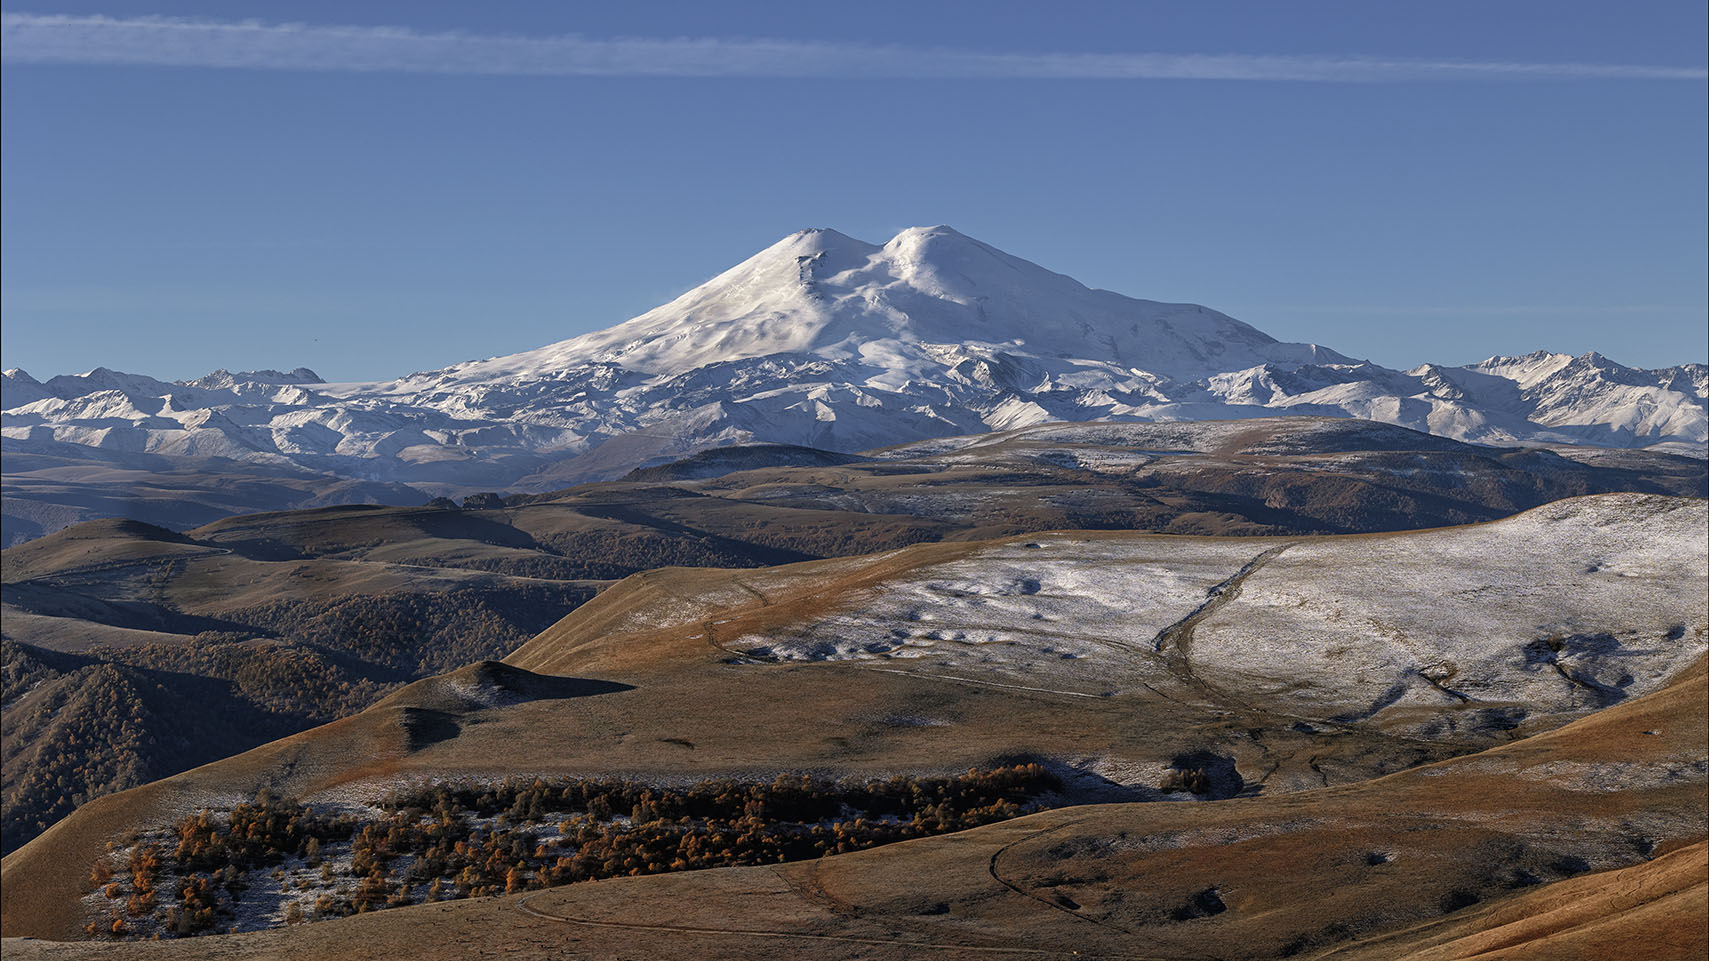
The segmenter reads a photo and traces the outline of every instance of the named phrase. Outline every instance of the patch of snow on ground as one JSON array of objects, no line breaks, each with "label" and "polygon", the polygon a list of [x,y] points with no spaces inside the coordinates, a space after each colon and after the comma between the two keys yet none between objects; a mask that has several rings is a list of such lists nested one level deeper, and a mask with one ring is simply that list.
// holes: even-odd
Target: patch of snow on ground
[{"label": "patch of snow on ground", "polygon": [[1395,705],[1509,704],[1520,702],[1547,711],[1579,712],[1648,692],[1704,654],[1709,637],[1709,551],[1706,546],[1709,512],[1701,501],[1632,494],[1582,498],[1551,504],[1503,521],[1437,531],[1301,542],[1250,576],[1235,599],[1197,626],[1191,658],[1197,673],[1226,686],[1292,700],[1301,710],[1360,719]]},{"label": "patch of snow on ground", "polygon": [[[870,589],[842,609],[805,624],[739,638],[731,646],[763,660],[859,661],[916,675],[1085,696],[1203,684],[1305,716],[1351,724],[1372,718],[1386,726],[1406,720],[1390,708],[1427,708],[1408,723],[1508,730],[1530,715],[1583,714],[1654,689],[1709,650],[1709,510],[1703,501],[1621,493],[1558,502],[1500,522],[1432,531],[1358,537],[1218,540],[1147,535],[1050,534],[989,547],[959,560],[916,570]],[[1204,607],[1195,624],[1159,643],[1160,633]]]},{"label": "patch of snow on ground", "polygon": [[787,636],[745,636],[733,646],[787,660],[906,660],[937,667],[1103,693],[1164,669],[1152,646],[1158,633],[1195,610],[1214,587],[1276,541],[1209,541],[1148,537],[1099,538],[1076,535],[1043,535],[1032,541],[1004,543],[954,562],[929,567],[874,589],[856,607],[820,619]]}]

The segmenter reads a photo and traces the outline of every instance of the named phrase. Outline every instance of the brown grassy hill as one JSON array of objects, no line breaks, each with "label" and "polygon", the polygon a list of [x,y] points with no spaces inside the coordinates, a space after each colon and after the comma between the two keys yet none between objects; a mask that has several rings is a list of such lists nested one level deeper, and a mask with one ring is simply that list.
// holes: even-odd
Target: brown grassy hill
[{"label": "brown grassy hill", "polygon": [[1124,804],[1066,808],[956,834],[808,862],[721,869],[574,885],[527,894],[399,909],[294,928],[177,942],[89,946],[8,940],[5,949],[21,958],[460,958],[489,953],[518,958],[908,958],[915,957],[1274,958],[1697,958],[1704,948],[1705,826],[1706,674],[1701,662],[1661,690],[1525,740],[1356,784],[1298,793],[1192,804]]},{"label": "brown grassy hill", "polygon": [[95,521],[5,551],[4,620],[4,844],[9,851],[88,797],[128,788],[351,713],[403,682],[482,657],[500,656],[592,595],[600,583],[530,578],[466,569],[302,556],[271,560],[247,542],[232,546],[131,521]]},{"label": "brown grassy hill", "polygon": [[[355,506],[233,516],[184,533],[127,520],[98,520],[4,550],[3,633],[9,676],[26,677],[55,652],[78,654],[78,667],[144,671],[159,706],[145,711],[127,694],[123,710],[96,710],[88,699],[53,700],[58,717],[25,719],[10,694],[5,704],[4,849],[9,851],[82,798],[129,786],[351,712],[398,685],[472,660],[503,657],[614,579],[665,566],[748,568],[1036,531],[1084,528],[1205,534],[1290,535],[1393,530],[1488,520],[1569,495],[1626,489],[1703,496],[1703,462],[1642,452],[1584,454],[1480,448],[1384,425],[1326,418],[1267,418],[1249,421],[1176,424],[1048,425],[975,437],[944,439],[852,457],[765,447],[728,449],[638,473],[635,480],[511,498],[487,509]],[[236,739],[150,731],[160,717],[218,702],[235,718]],[[91,767],[63,749],[73,732],[86,751],[112,758]]]},{"label": "brown grassy hill", "polygon": [[[607,773],[664,781],[809,770],[831,773],[951,772],[1015,757],[1042,759],[1064,774],[1075,797],[1126,801],[1201,796],[1267,803],[1510,742],[1612,704],[1620,711],[1700,659],[1709,631],[1703,557],[1689,558],[1705,524],[1700,501],[1617,495],[1563,503],[1496,524],[1404,534],[1260,541],[1107,533],[1037,535],[991,543],[922,545],[869,558],[820,561],[760,571],[663,570],[630,578],[520,649],[508,669],[488,664],[412,685],[360,715],[86,806],[4,861],[6,932],[56,935],[81,927],[82,876],[63,867],[89,864],[110,838],[266,788],[299,797],[350,803],[412,780]],[[1563,755],[1536,771],[1540,781],[1596,797],[1594,772]],[[1643,793],[1620,792],[1631,836],[1652,830]],[[1701,794],[1701,765],[1687,756],[1669,778]],[[1547,880],[1546,864],[1522,850],[1511,865]],[[1462,841],[1500,848],[1501,838],[1472,831]],[[1635,768],[1621,787],[1642,788],[1651,776]],[[1408,857],[1446,873],[1422,848]],[[1138,810],[1206,807],[1163,803]],[[1319,825],[1333,835],[1353,822]]]},{"label": "brown grassy hill", "polygon": [[1349,960],[1403,957],[1413,961],[1459,961],[1476,958],[1492,961],[1592,961],[1628,957],[1664,959],[1702,957],[1709,953],[1709,842],[1699,841],[1630,867],[1613,869],[1563,881],[1468,911],[1350,945],[1325,957]]}]

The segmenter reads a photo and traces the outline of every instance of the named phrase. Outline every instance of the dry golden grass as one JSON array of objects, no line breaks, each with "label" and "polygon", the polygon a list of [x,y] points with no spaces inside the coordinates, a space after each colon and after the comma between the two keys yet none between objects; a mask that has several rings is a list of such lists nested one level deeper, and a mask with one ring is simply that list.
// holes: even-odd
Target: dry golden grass
[{"label": "dry golden grass", "polygon": [[[1702,957],[1705,798],[1701,776],[1666,777],[1680,760],[1702,758],[1707,738],[1705,669],[1701,663],[1665,689],[1527,740],[1362,783],[1290,795],[1193,804],[1125,804],[1062,809],[958,834],[793,865],[723,869],[577,885],[526,895],[414,907],[284,930],[158,944],[82,945],[8,941],[7,955],[22,958],[417,958],[428,961],[492,954],[512,958],[706,958],[710,959],[992,957],[1453,959],[1466,957],[1683,959]],[[7,883],[7,915],[16,910],[12,883]]]},{"label": "dry golden grass", "polygon": [[[1158,775],[1169,757],[1214,747],[1249,773],[1247,796],[1209,803],[1145,803],[1071,807],[957,835],[797,865],[719,870],[575,886],[517,899],[429,905],[283,932],[112,950],[178,956],[461,957],[486,947],[525,957],[556,957],[571,949],[597,957],[911,957],[926,949],[980,957],[1001,946],[1048,957],[1073,949],[1115,957],[1306,957],[1329,950],[1403,953],[1384,933],[1479,917],[1487,910],[1541,893],[1587,870],[1619,869],[1703,838],[1706,676],[1701,661],[1661,690],[1544,733],[1451,760],[1510,735],[1452,741],[1398,736],[1356,722],[1315,729],[1249,691],[1229,700],[1195,687],[1172,687],[1095,697],[942,677],[895,662],[762,663],[732,655],[730,640],[791,629],[931,566],[963,558],[980,545],[934,543],[862,559],[822,561],[758,571],[667,569],[632,577],[539,636],[502,665],[484,664],[413,684],[360,715],[91,804],[3,861],[4,933],[58,938],[80,929],[85,868],[112,836],[266,786],[285,794],[362,797],[395,780],[519,774],[620,774],[665,780],[810,769],[833,774],[951,771],[1016,756],[1127,765],[1130,785]],[[42,957],[97,949],[28,946]],[[1485,929],[1440,928],[1462,940]]]}]

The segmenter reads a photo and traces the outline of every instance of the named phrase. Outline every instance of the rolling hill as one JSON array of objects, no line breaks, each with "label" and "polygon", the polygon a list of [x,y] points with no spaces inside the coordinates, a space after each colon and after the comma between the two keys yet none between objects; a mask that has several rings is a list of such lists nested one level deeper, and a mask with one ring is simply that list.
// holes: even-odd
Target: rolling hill
[{"label": "rolling hill", "polygon": [[[523,955],[581,947],[646,953],[669,942],[712,956],[891,954],[954,944],[1125,956],[1140,942],[1167,956],[1287,957],[1338,951],[1401,957],[1406,943],[1380,939],[1421,924],[1446,944],[1553,909],[1543,893],[1585,872],[1633,870],[1652,858],[1671,891],[1692,890],[1694,870],[1660,858],[1704,838],[1703,660],[1709,637],[1703,501],[1618,493],[1560,501],[1496,523],[1388,534],[1202,538],[1119,532],[1053,532],[986,541],[922,544],[872,555],[745,570],[671,568],[634,575],[601,593],[507,658],[414,683],[358,715],[88,805],[4,859],[5,934],[58,938],[79,932],[92,911],[81,866],[200,807],[227,808],[261,788],[357,814],[397,785],[608,773],[678,784],[711,777],[769,780],[780,772],[923,775],[1028,758],[1059,773],[1067,806],[983,828],[789,866],[733,868],[555,888],[525,897],[437,903],[230,939],[173,943],[172,952],[289,950],[302,956],[409,949],[429,957],[481,943]],[[1614,905],[1649,904],[1645,883],[1602,883],[1585,876],[1599,929],[1621,932]],[[1666,914],[1689,949],[1689,915]]]},{"label": "rolling hill", "polygon": [[614,579],[660,566],[751,567],[1035,531],[1083,528],[1256,535],[1368,532],[1491,520],[1565,496],[1623,489],[1704,496],[1703,462],[1651,452],[1560,447],[1559,452],[1478,447],[1386,425],[1342,419],[1280,418],[1184,424],[1046,425],[847,455],[794,448],[732,446],[636,473],[632,479],[545,494],[484,498],[485,507],[342,507],[234,517],[181,533],[133,521],[95,521],[4,551],[6,850],[11,850],[86,799],[162,777],[354,712],[404,683],[478,659],[503,657]]}]

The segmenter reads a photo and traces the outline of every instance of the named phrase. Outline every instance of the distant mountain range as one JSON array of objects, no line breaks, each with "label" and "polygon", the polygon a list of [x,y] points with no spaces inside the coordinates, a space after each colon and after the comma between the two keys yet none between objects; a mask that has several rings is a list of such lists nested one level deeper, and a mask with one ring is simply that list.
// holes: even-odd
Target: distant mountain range
[{"label": "distant mountain range", "polygon": [[[1140,300],[1096,290],[939,225],[905,230],[880,247],[825,229],[794,234],[669,303],[611,328],[529,351],[374,383],[326,384],[310,370],[217,372],[193,381],[172,382],[104,369],[39,381],[20,369],[4,371],[3,432],[10,500],[28,494],[12,483],[14,461],[75,487],[81,477],[179,464],[288,478],[286,494],[257,494],[247,509],[298,505],[314,478],[346,485],[351,500],[445,493],[552,490],[727,444],[765,442],[844,451],[1056,421],[1238,419],[1282,413],[1358,417],[1483,444],[1584,444],[1700,453],[1709,435],[1709,367],[1695,363],[1657,370],[1630,369],[1595,353],[1497,357],[1469,366],[1392,370],[1314,345],[1286,343],[1207,307]],[[41,515],[30,522],[48,530],[57,522]]]}]

